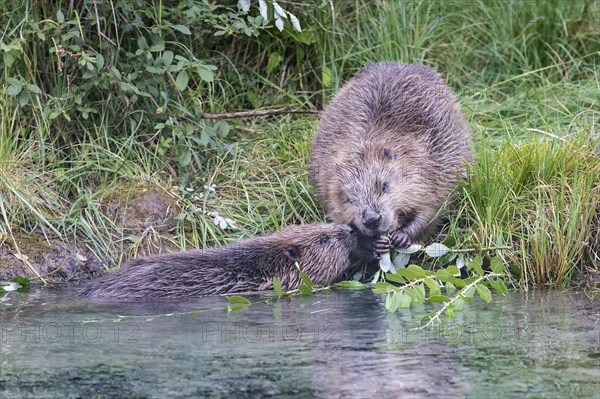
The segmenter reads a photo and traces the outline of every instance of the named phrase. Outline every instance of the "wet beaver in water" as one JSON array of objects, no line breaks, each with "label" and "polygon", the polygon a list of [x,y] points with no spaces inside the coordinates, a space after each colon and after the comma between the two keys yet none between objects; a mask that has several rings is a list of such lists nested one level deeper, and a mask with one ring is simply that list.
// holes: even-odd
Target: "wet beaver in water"
[{"label": "wet beaver in water", "polygon": [[390,249],[388,243],[378,239],[381,234],[391,234],[391,244],[395,247],[404,247],[422,239],[437,227],[437,214],[459,180],[465,177],[465,166],[471,159],[471,134],[459,108],[458,102],[438,72],[428,66],[393,63],[376,63],[365,66],[344,86],[323,111],[320,123],[313,139],[310,160],[310,178],[321,202],[334,222],[351,224],[357,227],[364,236],[371,237],[369,247],[377,256]]},{"label": "wet beaver in water", "polygon": [[223,247],[172,253],[136,259],[115,271],[90,282],[80,290],[80,295],[103,298],[166,298],[267,290],[272,288],[272,279],[277,276],[281,281],[283,289],[292,289],[302,282],[296,264],[317,284],[327,285],[333,283],[350,266],[350,255],[357,245],[356,230],[348,225],[328,223],[315,223],[301,226],[291,226],[270,235],[251,238]]}]

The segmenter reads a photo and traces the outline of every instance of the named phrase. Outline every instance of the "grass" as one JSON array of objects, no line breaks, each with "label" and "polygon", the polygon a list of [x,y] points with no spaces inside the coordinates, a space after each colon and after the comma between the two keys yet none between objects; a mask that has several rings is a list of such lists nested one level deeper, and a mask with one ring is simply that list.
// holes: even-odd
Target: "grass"
[{"label": "grass", "polygon": [[[118,53],[110,53],[108,42],[96,36],[95,19],[87,8],[74,29],[85,37],[83,50],[94,54],[120,54],[116,66],[127,65],[120,78],[105,67],[83,66],[81,56],[63,53],[60,66],[51,41],[22,40],[39,34],[29,25],[37,13],[47,21],[38,28],[71,46],[76,40],[63,38],[69,26],[56,23],[57,6],[26,2],[22,8],[0,10],[1,33],[3,82],[0,86],[0,198],[2,202],[0,241],[18,250],[17,232],[31,233],[85,244],[107,267],[119,264],[129,256],[177,248],[206,247],[272,231],[293,223],[305,223],[326,219],[308,183],[307,162],[315,116],[288,116],[228,122],[229,133],[221,140],[234,146],[234,156],[221,146],[199,145],[194,141],[209,124],[197,118],[198,110],[212,112],[284,106],[318,108],[364,63],[383,60],[431,64],[447,75],[448,83],[457,93],[475,138],[476,163],[449,222],[460,244],[467,246],[511,245],[514,249],[500,253],[513,267],[516,283],[527,285],[566,285],[587,268],[600,268],[599,237],[600,160],[597,147],[600,94],[600,5],[593,1],[505,1],[493,4],[483,1],[376,1],[336,1],[333,14],[330,5],[288,4],[301,19],[305,33],[264,31],[257,38],[241,36],[216,39],[199,28],[197,36],[175,36],[171,30],[157,30],[166,39],[167,47],[218,68],[215,82],[204,82],[190,73],[190,84],[183,90],[171,90],[178,72],[169,72],[159,86],[165,91],[149,99],[123,90],[124,76],[148,66],[123,54],[136,49],[133,33],[122,33],[114,20],[102,20],[102,27],[117,45]],[[117,223],[107,211],[107,205],[117,192],[157,189],[176,205],[175,224],[165,231],[151,225],[134,232]],[[9,78],[37,85],[42,93],[11,94]],[[157,16],[172,17],[152,10],[144,19],[146,26],[136,26],[148,41],[155,37],[148,33]],[[213,212],[236,221],[237,229],[221,229],[213,223]],[[103,74],[97,81],[81,78],[85,70]],[[76,11],[66,7],[62,10],[67,19]],[[147,52],[156,60],[164,51]],[[187,164],[181,162],[187,152],[192,160]],[[215,198],[207,187],[216,186]],[[170,120],[170,127],[155,127]],[[7,53],[16,60],[7,64]]]}]

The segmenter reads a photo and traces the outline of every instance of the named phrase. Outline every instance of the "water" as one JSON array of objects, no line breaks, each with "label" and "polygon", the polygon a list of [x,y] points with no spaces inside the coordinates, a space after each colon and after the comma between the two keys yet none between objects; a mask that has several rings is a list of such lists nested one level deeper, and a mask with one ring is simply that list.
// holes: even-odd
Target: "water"
[{"label": "water", "polygon": [[[183,301],[114,303],[77,298],[56,290],[40,290],[23,296],[15,296],[1,307],[0,396],[4,398],[27,397],[302,397],[416,398],[433,397],[502,398],[511,397],[556,398],[600,398],[600,328],[599,301],[577,292],[540,291],[512,293],[506,297],[495,297],[493,303],[485,304],[476,299],[452,321],[433,332],[425,333],[413,330],[420,317],[432,309],[422,305],[411,310],[391,315],[386,312],[382,297],[369,291],[347,292],[277,301],[269,306],[258,304],[236,314],[218,310],[194,313],[197,308],[222,308],[228,305],[223,297],[209,297]],[[136,317],[115,322],[119,315]]]}]

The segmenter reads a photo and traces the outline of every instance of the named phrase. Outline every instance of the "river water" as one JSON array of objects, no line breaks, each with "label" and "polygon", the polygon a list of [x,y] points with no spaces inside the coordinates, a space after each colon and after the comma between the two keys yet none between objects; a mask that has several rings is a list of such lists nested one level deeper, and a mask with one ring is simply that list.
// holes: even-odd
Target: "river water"
[{"label": "river water", "polygon": [[476,298],[452,319],[433,331],[425,332],[414,329],[423,315],[433,309],[427,304],[393,314],[386,313],[383,297],[369,291],[337,291],[332,295],[319,295],[272,301],[271,305],[255,304],[240,312],[226,312],[227,301],[221,297],[204,297],[175,302],[102,302],[76,297],[55,289],[45,289],[11,297],[0,305],[0,398],[34,397],[296,397],[418,398],[433,397],[499,398],[518,397],[541,398],[599,398],[600,391],[600,300],[575,291],[544,291],[514,292],[504,297],[494,296],[494,302],[486,304]]}]

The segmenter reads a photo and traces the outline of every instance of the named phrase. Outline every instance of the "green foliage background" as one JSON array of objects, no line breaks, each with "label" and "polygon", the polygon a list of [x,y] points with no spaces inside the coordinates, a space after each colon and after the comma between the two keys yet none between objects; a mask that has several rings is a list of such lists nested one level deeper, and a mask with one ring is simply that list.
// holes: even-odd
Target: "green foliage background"
[{"label": "green foliage background", "polygon": [[[462,204],[451,221],[462,245],[514,245],[515,251],[504,259],[515,264],[521,281],[546,284],[569,282],[574,270],[598,266],[598,217],[594,216],[600,194],[596,145],[599,101],[600,4],[594,0],[416,1],[345,1],[279,2],[284,8],[299,17],[303,32],[295,32],[288,20],[282,32],[261,18],[256,3],[246,15],[236,7],[236,2],[111,0],[52,2],[26,0],[17,4],[6,2],[0,5],[0,118],[0,184],[3,208],[0,238],[17,246],[13,232],[42,232],[68,240],[86,241],[99,259],[120,259],[125,233],[107,219],[102,207],[105,196],[126,186],[153,185],[175,193],[180,209],[174,241],[181,247],[210,245],[247,235],[267,232],[289,223],[308,222],[325,218],[306,181],[306,162],[310,140],[316,121],[311,115],[212,122],[201,114],[285,107],[319,109],[352,74],[366,63],[383,60],[430,64],[442,72],[458,95],[474,132],[479,158]],[[215,226],[207,211],[230,216],[242,229],[227,232]],[[541,223],[551,226],[556,235],[536,237],[535,246],[530,241]],[[526,141],[540,157],[524,160],[518,149]],[[590,161],[577,166],[567,162],[575,156]],[[571,232],[559,248],[556,237],[566,231]],[[498,170],[522,177],[508,182]],[[576,236],[575,221],[583,222],[583,236]],[[207,187],[217,184],[217,197],[210,197]],[[538,163],[549,147],[554,157]],[[574,253],[567,249],[572,242],[583,243]],[[585,198],[584,204],[572,205],[574,198]],[[552,187],[544,198],[540,187]],[[201,199],[190,192],[207,194]]]}]

